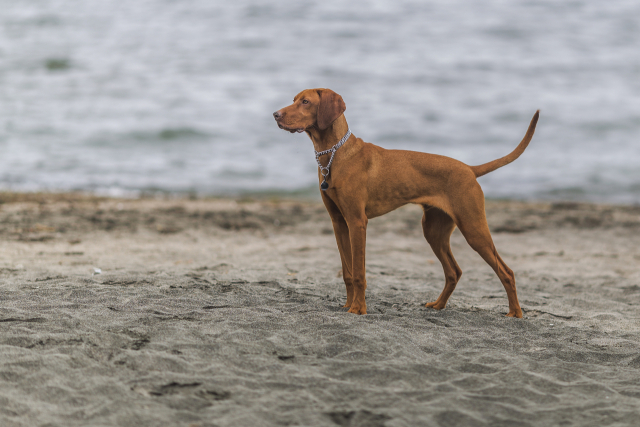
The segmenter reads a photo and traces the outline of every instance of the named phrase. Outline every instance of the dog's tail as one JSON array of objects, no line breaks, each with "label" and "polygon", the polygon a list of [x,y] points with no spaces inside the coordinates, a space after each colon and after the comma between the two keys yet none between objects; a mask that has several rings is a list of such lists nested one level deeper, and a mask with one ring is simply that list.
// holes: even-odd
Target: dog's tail
[{"label": "dog's tail", "polygon": [[531,121],[528,129],[523,139],[513,152],[503,157],[481,165],[475,166],[471,166],[472,171],[475,173],[476,177],[480,177],[508,164],[517,159],[525,150],[533,137],[539,116],[539,110],[537,110]]}]

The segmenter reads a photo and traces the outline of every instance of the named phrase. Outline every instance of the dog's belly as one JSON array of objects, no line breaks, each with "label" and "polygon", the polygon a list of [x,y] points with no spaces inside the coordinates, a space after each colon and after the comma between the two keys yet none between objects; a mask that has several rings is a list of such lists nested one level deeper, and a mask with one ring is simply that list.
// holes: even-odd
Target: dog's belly
[{"label": "dog's belly", "polygon": [[449,210],[442,201],[440,197],[435,196],[431,197],[423,195],[421,196],[407,200],[387,200],[383,202],[379,201],[367,204],[365,208],[365,214],[368,219],[379,217],[408,204],[418,204],[424,206],[434,206],[446,211]]}]

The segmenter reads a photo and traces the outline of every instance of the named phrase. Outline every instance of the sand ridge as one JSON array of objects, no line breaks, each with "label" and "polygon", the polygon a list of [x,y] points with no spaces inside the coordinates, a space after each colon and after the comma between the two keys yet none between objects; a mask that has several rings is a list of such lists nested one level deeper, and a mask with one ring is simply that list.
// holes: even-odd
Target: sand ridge
[{"label": "sand ridge", "polygon": [[640,209],[633,207],[543,203],[487,202],[487,212],[497,249],[515,273],[525,319],[506,319],[507,297],[494,273],[468,246],[458,231],[452,237],[452,249],[464,273],[445,311],[433,311],[422,306],[440,293],[444,282],[441,267],[420,233],[420,209],[412,205],[370,222],[367,246],[368,316],[354,316],[342,310],[344,287],[339,276],[340,263],[327,213],[317,202],[278,200],[271,201],[155,199],[127,200],[75,195],[5,195],[0,195],[0,350],[0,423],[5,426],[170,425],[199,426],[312,425],[316,426],[581,425],[635,425],[640,414],[640,315]]}]

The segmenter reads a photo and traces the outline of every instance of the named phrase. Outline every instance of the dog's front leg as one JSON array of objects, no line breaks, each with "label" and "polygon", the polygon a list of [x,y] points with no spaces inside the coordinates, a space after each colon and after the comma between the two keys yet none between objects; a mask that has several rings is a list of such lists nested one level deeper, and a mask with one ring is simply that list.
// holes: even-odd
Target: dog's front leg
[{"label": "dog's front leg", "polygon": [[352,256],[352,263],[353,299],[349,313],[362,314],[367,314],[366,308],[365,293],[366,288],[365,265],[366,232],[368,220],[363,214],[363,218],[359,218],[347,221],[348,226],[350,243]]},{"label": "dog's front leg", "polygon": [[351,245],[349,235],[349,229],[346,221],[340,210],[335,203],[323,192],[322,198],[326,208],[331,218],[335,236],[341,259],[343,279],[346,287],[347,300],[344,307],[351,307],[354,298],[352,259]]},{"label": "dog's front leg", "polygon": [[340,253],[342,266],[342,272],[343,278],[346,288],[347,299],[344,307],[351,307],[354,297],[354,293],[352,269],[352,255],[349,234],[349,229],[342,215],[332,216],[332,222],[337,245]]}]

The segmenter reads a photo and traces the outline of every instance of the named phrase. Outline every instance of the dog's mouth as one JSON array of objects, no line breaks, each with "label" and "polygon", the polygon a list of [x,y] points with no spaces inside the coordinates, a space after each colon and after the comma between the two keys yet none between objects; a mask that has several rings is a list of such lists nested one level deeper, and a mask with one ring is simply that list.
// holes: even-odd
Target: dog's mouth
[{"label": "dog's mouth", "polygon": [[291,128],[284,125],[280,123],[278,123],[278,127],[281,129],[288,131],[291,133],[301,133],[305,131],[305,129],[303,128]]}]

